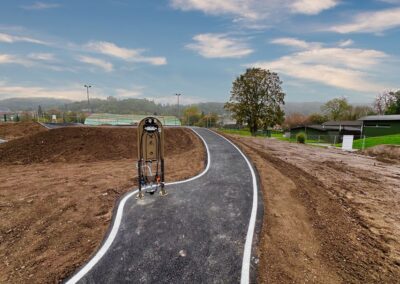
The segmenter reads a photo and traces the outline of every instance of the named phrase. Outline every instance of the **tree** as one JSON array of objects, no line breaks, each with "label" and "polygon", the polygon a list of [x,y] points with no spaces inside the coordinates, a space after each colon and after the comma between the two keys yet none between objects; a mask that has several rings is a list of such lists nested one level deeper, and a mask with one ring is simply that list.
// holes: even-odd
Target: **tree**
[{"label": "tree", "polygon": [[217,125],[218,119],[218,115],[214,113],[210,113],[212,114],[203,115],[197,124],[197,126],[206,127],[214,127]]},{"label": "tree", "polygon": [[284,128],[289,129],[298,126],[306,125],[310,123],[309,116],[299,113],[293,113],[285,117],[284,126]]},{"label": "tree", "polygon": [[324,115],[320,113],[313,113],[309,115],[309,120],[311,124],[323,124],[323,123],[328,121],[329,120],[326,115]]},{"label": "tree", "polygon": [[201,118],[201,113],[199,109],[195,106],[192,106],[185,108],[183,112],[183,116],[182,121],[184,125],[196,125],[199,121]]},{"label": "tree", "polygon": [[238,77],[236,79],[233,83],[230,100],[225,104],[225,108],[232,112],[234,118],[239,122],[246,122],[253,136],[255,136],[260,127],[266,129],[267,127],[282,123],[284,117],[284,113],[282,109],[284,102],[285,93],[283,91],[281,86],[282,82],[279,78],[278,74],[270,71],[258,68],[251,68],[246,70],[246,72]]},{"label": "tree", "polygon": [[348,116],[344,118],[347,120],[356,120],[362,117],[375,114],[375,111],[369,106],[351,106],[351,109]]},{"label": "tree", "polygon": [[38,106],[38,112],[37,110],[38,114],[38,116],[40,119],[43,115],[43,111],[41,105]]},{"label": "tree", "polygon": [[351,106],[348,102],[346,98],[342,97],[343,98],[335,98],[329,101],[321,107],[322,112],[331,120],[335,121],[345,119],[349,114],[351,110]]},{"label": "tree", "polygon": [[[389,107],[389,106],[393,104],[395,100],[394,92],[387,92],[387,91],[377,95],[375,99],[374,106],[375,111],[380,115],[381,115],[385,114]],[[397,93],[399,92],[398,90]]]},{"label": "tree", "polygon": [[385,110],[385,114],[389,115],[392,114],[400,114],[400,90],[396,92],[390,92],[392,99],[388,106],[386,112]]}]

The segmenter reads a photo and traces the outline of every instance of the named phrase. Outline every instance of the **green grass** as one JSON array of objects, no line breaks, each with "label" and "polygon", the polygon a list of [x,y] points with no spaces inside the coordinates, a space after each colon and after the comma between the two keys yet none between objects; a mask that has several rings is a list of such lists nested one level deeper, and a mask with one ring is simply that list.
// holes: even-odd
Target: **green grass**
[{"label": "green grass", "polygon": [[[284,135],[281,131],[280,133],[278,132],[273,132],[271,135],[271,137],[281,139],[279,138],[284,138],[283,135]],[[287,139],[286,137],[285,139]]]},{"label": "green grass", "polygon": [[221,128],[217,130],[219,130],[219,131],[229,134],[234,134],[244,136],[251,136],[251,134],[249,130],[243,129],[240,130],[236,129],[225,129]]},{"label": "green grass", "polygon": [[[395,134],[397,135],[392,135],[375,137],[365,138],[365,148],[373,147],[374,146],[384,144],[400,145],[400,134]],[[251,136],[250,130],[244,129],[239,130],[237,129],[219,129],[219,131],[229,134],[234,134],[244,136]],[[296,143],[296,139],[292,137],[291,139],[283,137],[283,133],[273,132],[272,137],[280,140],[289,142]],[[362,139],[357,139],[359,140],[354,140],[353,147],[355,149],[362,149],[362,145],[363,141]],[[321,142],[317,140],[307,139],[305,144],[312,143],[316,143]],[[341,144],[336,144],[337,147],[341,147]],[[261,137],[263,136],[258,136]]]},{"label": "green grass", "polygon": [[[378,145],[388,144],[395,145],[400,145],[400,134],[394,134],[396,135],[391,135],[374,137],[370,137],[365,139],[365,148],[369,148]],[[353,148],[358,149],[362,149],[363,139],[358,139],[353,142]]]},{"label": "green grass", "polygon": [[[219,131],[229,134],[234,134],[244,136],[251,136],[251,134],[249,130],[245,128],[243,129],[226,129],[220,128]],[[279,138],[283,138],[283,133],[274,131],[272,131],[271,136],[279,139]],[[265,135],[263,135],[260,133],[256,136],[259,137],[265,137]]]}]

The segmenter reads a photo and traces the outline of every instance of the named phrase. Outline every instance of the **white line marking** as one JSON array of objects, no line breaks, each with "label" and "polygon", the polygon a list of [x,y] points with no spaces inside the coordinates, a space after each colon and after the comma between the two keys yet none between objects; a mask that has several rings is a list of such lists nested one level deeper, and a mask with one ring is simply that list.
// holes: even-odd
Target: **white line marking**
[{"label": "white line marking", "polygon": [[235,147],[243,157],[247,163],[247,164],[250,169],[252,177],[253,187],[253,201],[251,214],[249,224],[248,230],[246,238],[244,250],[242,263],[241,278],[241,284],[248,284],[250,281],[250,268],[251,256],[252,244],[255,226],[257,212],[258,194],[258,189],[256,177],[254,170],[251,164],[247,158],[239,148],[232,142],[228,139],[217,133],[213,132],[223,138]]},{"label": "white line marking", "polygon": [[[76,274],[70,279],[65,284],[75,284],[94,267],[97,263],[106,253],[111,246],[118,232],[121,222],[123,214],[124,207],[128,199],[134,195],[139,191],[135,190],[124,197],[119,204],[116,216],[111,230],[106,240],[102,246],[97,252],[91,260]],[[207,165],[204,171],[194,177],[181,181],[166,183],[166,185],[171,185],[185,183],[199,178],[205,174],[209,169],[211,160],[210,155],[209,149],[207,144],[203,137],[193,129],[192,130],[203,142],[206,148],[207,154]]]},{"label": "white line marking", "polygon": [[38,122],[38,124],[39,124],[45,128],[51,130],[49,129],[53,129],[52,128],[41,122]]}]

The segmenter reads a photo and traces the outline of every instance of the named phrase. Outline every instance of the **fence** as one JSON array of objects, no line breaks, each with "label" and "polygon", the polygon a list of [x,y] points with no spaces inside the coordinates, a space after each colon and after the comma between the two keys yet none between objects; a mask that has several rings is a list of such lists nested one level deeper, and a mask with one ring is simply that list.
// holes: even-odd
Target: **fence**
[{"label": "fence", "polygon": [[[84,122],[87,125],[137,125],[144,118],[152,115],[129,115],[107,114],[93,114],[88,116]],[[173,116],[154,116],[159,119],[162,124],[166,126],[181,126],[181,121],[177,117]]]},{"label": "fence", "polygon": [[[306,135],[305,143],[319,146],[323,146],[342,147],[343,139],[344,135]],[[368,138],[364,135],[353,135],[353,149],[359,149],[364,150],[365,148],[365,139]],[[292,142],[296,142],[297,140],[296,134],[290,134],[289,137],[286,137],[287,140]]]},{"label": "fence", "polygon": [[[246,127],[244,127],[236,125],[225,125],[221,127],[220,126],[219,130],[226,133],[241,135],[247,136],[251,136],[251,134],[250,130]],[[258,130],[255,134],[255,136],[260,137],[277,137],[277,136],[281,137],[283,134],[283,132],[278,130],[270,129],[266,129],[268,130]]]}]

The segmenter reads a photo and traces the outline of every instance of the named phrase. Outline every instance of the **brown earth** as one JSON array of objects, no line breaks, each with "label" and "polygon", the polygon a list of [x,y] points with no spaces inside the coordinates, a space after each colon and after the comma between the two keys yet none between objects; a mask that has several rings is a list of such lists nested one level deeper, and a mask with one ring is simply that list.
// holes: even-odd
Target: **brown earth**
[{"label": "brown earth", "polygon": [[[137,154],[136,145],[137,139],[136,132],[136,128],[84,127],[67,127],[50,130],[52,131],[42,132],[0,145],[0,163],[15,164],[29,164],[47,162],[88,162],[127,159],[137,159]],[[180,153],[181,149],[189,149],[193,143],[192,135],[188,134],[187,130],[171,128],[166,130],[165,143],[166,147],[165,151],[170,155],[175,155]],[[175,146],[179,142],[179,147]]]},{"label": "brown earth", "polygon": [[381,162],[374,158],[332,149],[325,149],[270,139],[243,137],[228,135],[232,140],[244,150],[254,163],[260,175],[265,208],[262,232],[259,249],[259,283],[399,283],[400,275],[400,166]]},{"label": "brown earth", "polygon": [[[135,187],[137,177],[135,164],[136,152],[136,130],[132,128],[73,128],[56,129],[8,142],[0,146],[0,283],[56,283],[70,275],[91,256],[99,245],[110,223],[113,208],[117,199],[124,193]],[[171,181],[184,179],[195,175],[204,169],[205,153],[201,140],[190,130],[173,128],[166,130],[166,180]]]},{"label": "brown earth", "polygon": [[37,133],[46,131],[46,128],[45,128],[39,124],[34,122],[20,122],[16,123],[0,123],[0,139],[7,140],[11,140],[19,138],[26,136],[32,135]]},{"label": "brown earth", "polygon": [[384,161],[382,162],[396,163],[400,164],[400,146],[396,145],[378,145],[367,149],[363,151],[364,154],[375,157],[379,160]]}]

